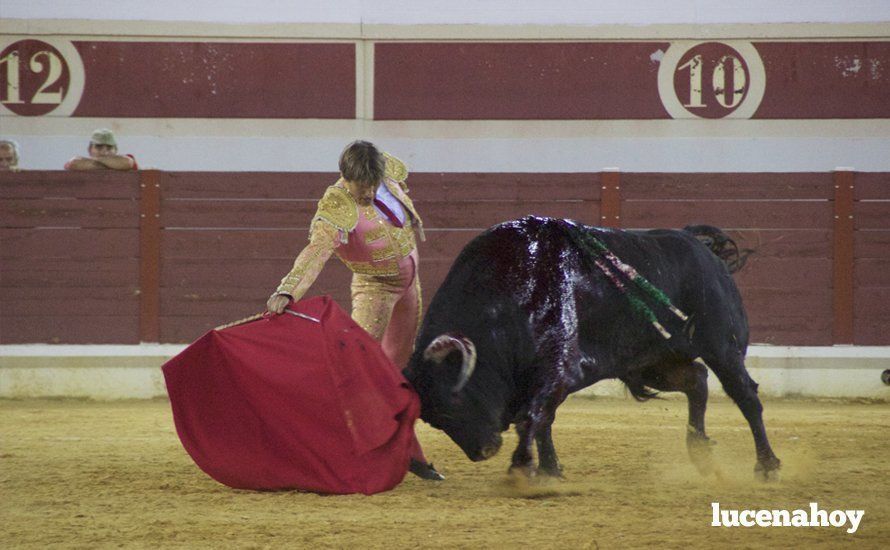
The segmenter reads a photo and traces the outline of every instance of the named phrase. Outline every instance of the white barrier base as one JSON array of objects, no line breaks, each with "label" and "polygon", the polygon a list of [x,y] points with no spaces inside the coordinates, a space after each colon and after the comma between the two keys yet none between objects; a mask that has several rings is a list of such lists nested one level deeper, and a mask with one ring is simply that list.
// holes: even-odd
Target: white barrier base
[{"label": "white barrier base", "polygon": [[[160,366],[186,346],[153,344],[129,345],[36,345],[0,345],[0,398],[74,397],[102,400],[115,399],[166,397],[166,389]],[[873,347],[868,346],[797,347],[750,346],[746,364],[753,379],[759,383],[761,396],[774,397],[798,396],[805,397],[858,398],[890,400],[890,387],[881,382],[881,373],[890,367],[890,346]],[[607,379],[581,392],[589,395],[622,396],[627,393],[622,383]],[[724,395],[719,383],[712,372],[709,377],[709,387],[712,395]]]},{"label": "white barrier base", "polygon": [[60,345],[35,344],[31,345],[0,345],[0,398],[70,397],[102,400],[117,399],[166,397],[166,389],[163,374],[160,368],[164,363],[184,349],[186,345],[145,344],[135,345]]}]

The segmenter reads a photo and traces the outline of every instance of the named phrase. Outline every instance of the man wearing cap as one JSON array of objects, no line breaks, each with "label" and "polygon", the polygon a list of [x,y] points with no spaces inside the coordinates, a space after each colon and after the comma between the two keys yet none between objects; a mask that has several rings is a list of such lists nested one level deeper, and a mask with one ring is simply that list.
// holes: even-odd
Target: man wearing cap
[{"label": "man wearing cap", "polygon": [[65,164],[65,170],[118,170],[122,171],[137,170],[138,166],[135,159],[132,155],[118,155],[117,150],[117,144],[114,134],[110,129],[96,129],[92,134],[88,148],[89,157],[76,156]]}]

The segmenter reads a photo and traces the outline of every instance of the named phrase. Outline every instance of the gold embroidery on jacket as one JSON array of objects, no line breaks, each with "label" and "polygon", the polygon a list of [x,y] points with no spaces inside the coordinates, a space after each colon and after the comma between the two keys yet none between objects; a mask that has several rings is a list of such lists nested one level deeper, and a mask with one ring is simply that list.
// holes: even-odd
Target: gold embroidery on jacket
[{"label": "gold embroidery on jacket", "polygon": [[394,239],[396,247],[400,256],[405,257],[416,247],[415,236],[409,224],[402,228],[395,228],[391,233]]},{"label": "gold embroidery on jacket", "polygon": [[365,243],[368,244],[378,241],[386,237],[388,233],[386,226],[380,226],[368,231],[365,236]]},{"label": "gold embroidery on jacket", "polygon": [[323,197],[319,202],[313,221],[320,219],[325,221],[332,225],[344,233],[348,233],[355,229],[358,221],[358,213],[356,201],[349,192],[345,189],[336,185],[331,185],[326,191]]},{"label": "gold embroidery on jacket", "polygon": [[[374,261],[378,261],[398,257],[405,257],[411,253],[417,245],[411,227],[410,222],[406,219],[406,225],[401,228],[394,227],[388,224],[375,228],[368,233],[366,237],[366,243],[371,242],[376,242],[385,238],[388,242],[381,248],[371,251],[371,256]],[[372,233],[375,238],[371,239]]]},{"label": "gold embroidery on jacket", "polygon": [[409,173],[406,165],[399,159],[385,152],[383,154],[385,161],[384,177],[400,183],[404,191],[407,192],[407,187],[404,183]]},{"label": "gold embroidery on jacket", "polygon": [[339,231],[330,224],[315,221],[310,229],[310,243],[303,249],[295,260],[292,269],[282,280],[275,293],[289,294],[295,301],[300,299],[315,280],[334,251],[338,239]]},{"label": "gold embroidery on jacket", "polygon": [[373,250],[371,252],[371,256],[373,261],[378,262],[382,260],[390,259],[396,257],[395,247],[390,243],[389,245],[381,249]]},{"label": "gold embroidery on jacket", "polygon": [[352,262],[340,259],[353,273],[378,277],[392,277],[396,276],[400,273],[397,260],[385,260],[377,262]]}]

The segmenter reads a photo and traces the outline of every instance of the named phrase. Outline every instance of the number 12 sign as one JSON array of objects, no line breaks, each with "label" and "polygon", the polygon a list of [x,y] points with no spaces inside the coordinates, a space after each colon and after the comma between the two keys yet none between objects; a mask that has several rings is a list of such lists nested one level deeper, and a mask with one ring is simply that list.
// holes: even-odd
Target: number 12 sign
[{"label": "number 12 sign", "polygon": [[70,41],[49,38],[43,39],[24,38],[19,40],[6,38],[0,41],[0,114],[26,116],[70,116],[80,101],[84,86],[84,68],[80,55]]}]

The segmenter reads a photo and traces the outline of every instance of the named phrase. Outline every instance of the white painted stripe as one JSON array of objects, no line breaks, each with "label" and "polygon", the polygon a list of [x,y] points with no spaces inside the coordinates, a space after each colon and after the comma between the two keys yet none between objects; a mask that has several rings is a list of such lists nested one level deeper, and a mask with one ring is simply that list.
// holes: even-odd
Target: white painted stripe
[{"label": "white painted stripe", "polygon": [[393,0],[320,2],[316,0],[267,0],[249,3],[213,0],[193,0],[189,2],[166,0],[145,3],[104,0],[3,0],[4,17],[136,21],[207,21],[242,24],[259,22],[387,24],[410,25],[424,24],[475,25],[649,25],[657,23],[686,23],[701,24],[724,23],[758,24],[774,22],[830,23],[890,20],[890,6],[883,0],[862,0],[855,2],[839,2],[835,0],[811,0],[805,3],[792,0],[749,0],[741,10],[735,5],[702,0],[675,0],[668,2],[657,0],[551,0],[545,3],[535,0],[451,0],[446,3],[433,0]]},{"label": "white painted stripe", "polygon": [[182,344],[162,344],[145,343],[137,345],[63,345],[41,344],[22,344],[0,345],[0,357],[140,357],[173,356],[181,352],[187,346]]},{"label": "white painted stripe", "polygon": [[889,16],[882,20],[877,16],[872,20],[857,22],[772,22],[759,24],[739,23],[702,24],[690,23],[656,23],[644,25],[612,24],[530,24],[514,25],[492,24],[428,24],[410,25],[393,23],[369,24],[356,22],[338,23],[311,23],[285,22],[263,23],[240,22],[236,25],[202,21],[179,21],[6,18],[0,19],[0,35],[61,36],[76,40],[131,41],[173,41],[196,40],[263,42],[383,40],[439,41],[444,40],[503,41],[592,41],[689,39],[694,40],[886,40]]},{"label": "white painted stripe", "polygon": [[[34,344],[14,344],[0,345],[0,357],[103,357],[114,356],[127,357],[172,356],[181,352],[187,346],[183,344],[161,344],[144,343],[136,345],[78,345]],[[748,350],[748,357],[777,358],[827,358],[890,359],[890,346],[789,346],[751,345]]]},{"label": "white painted stripe", "polygon": [[[327,137],[258,137],[209,136],[199,137],[162,137],[119,134],[120,152],[134,154],[141,167],[177,171],[337,171],[337,159],[344,145],[356,138],[368,139],[403,159],[414,172],[599,172],[605,167],[616,167],[625,172],[828,172],[841,165],[853,167],[856,171],[890,171],[890,138],[836,137],[791,138],[761,137],[746,138],[680,137],[648,138],[465,138],[393,137],[389,134],[366,131]],[[25,136],[7,133],[20,142],[21,169],[59,170],[72,155],[85,154],[86,144],[84,137],[58,136]]]},{"label": "white painted stripe", "polygon": [[[81,397],[96,399],[154,398],[166,396],[165,383],[160,367],[164,361],[180,352],[186,346],[176,345],[141,344],[137,345],[0,345],[0,398]],[[855,347],[851,346],[817,347],[751,346],[747,366],[752,377],[760,384],[759,393],[763,396],[797,396],[886,399],[890,398],[890,388],[881,382],[881,373],[890,363],[890,346]],[[584,390],[580,394],[626,396],[626,389],[618,380],[608,380]],[[716,376],[709,376],[709,389],[712,396],[724,395]]]},{"label": "white painted stripe", "polygon": [[398,151],[415,171],[497,172],[577,172],[600,171],[605,167],[616,167],[626,172],[779,172],[830,171],[839,164],[851,165],[860,171],[885,171],[890,169],[890,140],[859,138],[667,138],[520,139],[468,139],[464,140],[404,139],[381,140],[389,150]]},{"label": "white painted stripe", "polygon": [[890,138],[890,119],[720,120],[685,119],[639,120],[415,120],[403,121],[336,119],[252,119],[146,118],[27,117],[1,116],[4,134],[31,136],[77,137],[85,142],[96,127],[108,127],[116,132],[121,147],[126,147],[129,136],[172,137],[213,137],[320,138],[337,137],[358,132],[368,132],[383,138],[430,138],[453,139],[484,138],[507,139],[627,138],[814,138]]},{"label": "white painted stripe", "polygon": [[[785,346],[751,345],[748,352],[748,357],[764,357],[769,358],[776,357],[799,358],[865,358],[890,359],[890,346],[859,346],[847,345],[825,346]],[[889,363],[886,368],[890,368]]]},{"label": "white painted stripe", "polygon": [[537,121],[402,121],[322,120],[125,119],[1,117],[5,135],[20,141],[22,169],[59,170],[70,157],[85,153],[89,134],[95,127],[112,127],[118,136],[121,152],[134,154],[143,168],[208,171],[336,171],[336,160],[345,144],[357,138],[369,139],[398,154],[415,171],[474,172],[555,172],[598,171],[611,166],[627,171],[690,172],[828,171],[847,165],[859,171],[890,171],[890,120],[775,120]]},{"label": "white painted stripe", "polygon": [[368,90],[373,88],[373,78],[367,80],[365,66],[368,61],[366,57],[366,49],[364,43],[358,42],[355,45],[355,78],[356,82],[355,93],[355,119],[367,119],[366,103],[364,98]]},{"label": "white painted stripe", "polygon": [[362,104],[361,114],[357,114],[356,118],[362,119],[363,125],[363,129],[367,127],[367,122],[373,120],[374,116],[374,93],[375,49],[374,42],[367,41],[358,44],[357,47],[363,51],[363,64],[357,67],[357,71],[362,71],[363,88],[356,91],[357,96],[356,100]]}]

